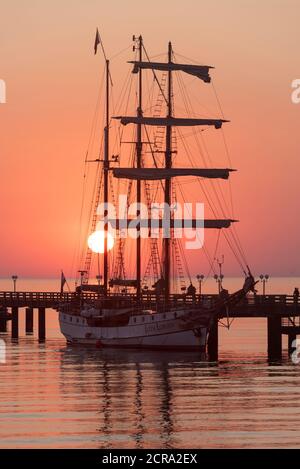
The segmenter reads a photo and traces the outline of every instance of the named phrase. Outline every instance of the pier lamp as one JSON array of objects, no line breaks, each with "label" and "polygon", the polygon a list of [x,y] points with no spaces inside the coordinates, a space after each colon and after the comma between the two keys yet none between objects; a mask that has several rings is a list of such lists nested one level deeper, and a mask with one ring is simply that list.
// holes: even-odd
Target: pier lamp
[{"label": "pier lamp", "polygon": [[98,283],[98,284],[100,288],[102,277],[102,275],[98,274],[96,275],[96,279]]},{"label": "pier lamp", "polygon": [[15,294],[16,291],[16,284],[18,277],[17,275],[12,275],[13,285],[13,290]]},{"label": "pier lamp", "polygon": [[269,274],[261,274],[259,277],[261,282],[263,283],[263,296],[265,296],[265,285],[269,278]]},{"label": "pier lamp", "polygon": [[204,279],[204,275],[202,274],[198,274],[196,277],[198,281],[199,285],[199,297],[201,297],[202,283]]},{"label": "pier lamp", "polygon": [[216,274],[215,273],[214,278],[218,284],[218,289],[219,293],[221,292],[222,288],[222,283],[224,276],[223,274],[218,275]]},{"label": "pier lamp", "polygon": [[85,270],[79,270],[78,272],[80,275],[80,286],[82,287],[84,282],[84,278],[85,276],[88,272]]},{"label": "pier lamp", "polygon": [[219,293],[219,295],[222,289],[222,281],[224,277],[224,276],[222,273],[222,267],[224,263],[224,256],[223,254],[221,260],[218,258],[213,259],[217,262],[219,269],[219,275],[215,274],[214,277],[217,283],[218,283],[218,287]]}]

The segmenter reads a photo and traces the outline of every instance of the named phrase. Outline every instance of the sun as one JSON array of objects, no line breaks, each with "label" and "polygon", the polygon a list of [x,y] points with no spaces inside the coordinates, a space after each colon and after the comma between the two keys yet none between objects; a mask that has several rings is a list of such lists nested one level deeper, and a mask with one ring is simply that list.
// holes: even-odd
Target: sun
[{"label": "sun", "polygon": [[[89,236],[88,241],[88,247],[95,253],[103,254],[104,252],[104,246],[105,232],[100,230],[94,232]],[[114,239],[111,233],[107,232],[107,247],[108,251],[112,249],[114,245]]]}]

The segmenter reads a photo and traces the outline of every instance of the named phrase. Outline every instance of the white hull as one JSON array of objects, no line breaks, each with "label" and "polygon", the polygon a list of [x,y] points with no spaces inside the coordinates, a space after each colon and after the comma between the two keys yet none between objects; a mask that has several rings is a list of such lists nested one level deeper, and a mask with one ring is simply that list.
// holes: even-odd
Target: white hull
[{"label": "white hull", "polygon": [[177,350],[197,351],[204,352],[206,348],[208,329],[209,329],[207,316],[203,316],[203,320],[199,322],[195,328],[188,327],[181,317],[186,315],[187,311],[173,311],[162,314],[161,313],[132,316],[127,325],[123,325],[110,327],[99,327],[89,325],[87,318],[73,314],[60,312],[59,316],[60,328],[68,343],[98,347],[131,348]]}]

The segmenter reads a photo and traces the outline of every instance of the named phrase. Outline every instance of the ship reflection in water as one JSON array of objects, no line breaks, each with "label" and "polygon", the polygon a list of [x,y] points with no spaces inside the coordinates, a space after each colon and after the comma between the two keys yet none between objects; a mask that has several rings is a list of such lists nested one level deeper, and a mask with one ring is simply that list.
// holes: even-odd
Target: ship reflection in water
[{"label": "ship reflection in water", "polygon": [[226,352],[218,364],[202,363],[196,353],[188,354],[102,350],[91,350],[65,347],[63,339],[49,339],[46,344],[39,344],[32,338],[22,338],[18,344],[7,339],[7,363],[0,365],[1,378],[0,447],[5,448],[160,448],[300,447],[300,368],[288,359],[272,364],[267,362],[264,354]]},{"label": "ship reflection in water", "polygon": [[[181,365],[184,372],[186,359],[191,370],[203,367],[208,368],[207,363],[197,362],[197,354],[187,354],[167,353],[162,356],[160,352],[120,351],[107,350],[96,352],[97,358],[95,363],[95,352],[90,350],[73,348],[62,351],[61,372],[61,380],[64,384],[64,393],[66,383],[70,377],[68,373],[68,364],[75,364],[76,374],[76,381],[71,380],[69,391],[73,393],[86,394],[91,387],[91,382],[86,383],[86,365],[93,371],[95,378],[93,388],[95,392],[95,401],[99,403],[96,411],[99,424],[97,425],[98,439],[98,447],[105,448],[121,447],[142,448],[149,447],[172,448],[178,446],[176,422],[178,418],[174,413],[173,407],[174,403],[173,387],[179,387],[176,383],[181,376]],[[193,406],[184,410],[193,417],[194,410]],[[185,402],[189,401],[191,396],[185,396]],[[180,406],[180,400],[176,396],[176,400]],[[177,367],[180,374],[174,373]]]}]

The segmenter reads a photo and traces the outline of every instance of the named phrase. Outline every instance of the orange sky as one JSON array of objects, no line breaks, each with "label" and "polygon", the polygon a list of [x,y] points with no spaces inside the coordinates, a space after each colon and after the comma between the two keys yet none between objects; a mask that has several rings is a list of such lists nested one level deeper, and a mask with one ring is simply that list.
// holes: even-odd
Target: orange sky
[{"label": "orange sky", "polygon": [[[232,182],[236,216],[241,221],[238,230],[254,273],[268,272],[272,275],[300,275],[298,191],[300,136],[300,106],[291,102],[291,81],[300,77],[299,40],[300,4],[298,0],[209,0],[163,1],[142,2],[134,0],[103,2],[99,0],[50,0],[37,1],[3,0],[1,4],[0,31],[0,78],[5,80],[7,88],[7,103],[0,106],[0,218],[1,222],[0,276],[8,276],[15,272],[22,276],[56,276],[63,267],[70,276],[78,226],[82,180],[82,165],[87,146],[98,89],[98,83],[101,72],[101,58],[93,55],[94,30],[98,25],[109,57],[130,45],[132,34],[142,34],[152,56],[166,51],[168,39],[172,40],[175,50],[196,60],[217,67],[212,73],[225,114],[231,121],[225,129],[233,166],[239,170]],[[113,76],[125,75],[127,70],[126,60],[132,60],[130,48],[122,58],[124,65],[117,61],[112,63]],[[225,271],[229,274],[239,273],[237,265],[228,257]],[[195,273],[200,269],[196,260],[192,266]]]}]

